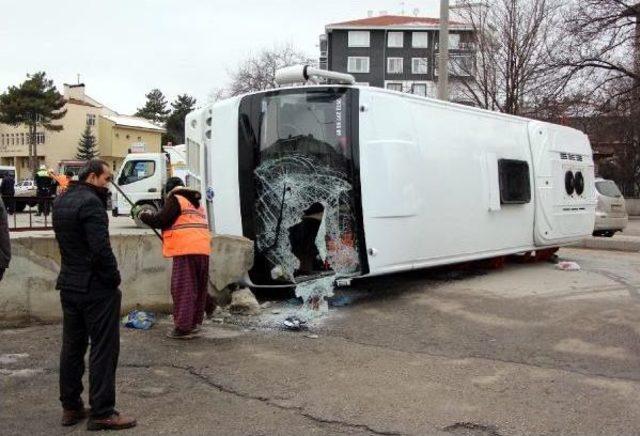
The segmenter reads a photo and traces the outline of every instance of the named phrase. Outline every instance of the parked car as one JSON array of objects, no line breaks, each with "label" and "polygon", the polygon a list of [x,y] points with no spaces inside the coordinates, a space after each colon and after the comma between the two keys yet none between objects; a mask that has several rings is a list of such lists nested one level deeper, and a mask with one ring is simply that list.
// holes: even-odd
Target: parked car
[{"label": "parked car", "polygon": [[15,184],[15,197],[34,198],[34,200],[17,200],[15,208],[17,212],[23,212],[27,205],[33,207],[38,203],[35,199],[37,192],[37,188],[34,180],[30,179],[26,179],[19,182]]},{"label": "parked car", "polygon": [[628,215],[626,210],[624,197],[613,180],[598,178],[595,181],[597,202],[595,223],[593,235],[611,237],[617,232],[625,229],[628,223]]}]

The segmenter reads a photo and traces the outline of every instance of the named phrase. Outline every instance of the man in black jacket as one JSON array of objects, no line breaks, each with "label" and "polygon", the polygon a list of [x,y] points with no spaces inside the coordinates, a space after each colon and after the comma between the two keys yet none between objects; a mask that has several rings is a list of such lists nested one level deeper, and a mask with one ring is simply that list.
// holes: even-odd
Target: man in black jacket
[{"label": "man in black jacket", "polygon": [[56,199],[53,212],[53,224],[61,255],[61,268],[56,288],[61,291],[61,300],[63,312],[63,340],[60,363],[60,398],[63,408],[62,426],[74,425],[88,415],[81,398],[83,388],[84,358],[90,338],[91,344],[89,386],[90,418],[87,426],[88,430],[102,430],[131,428],[136,425],[136,421],[121,415],[115,411],[115,380],[119,351],[119,329],[121,294],[119,289],[120,277],[117,262],[110,245],[106,207],[108,192],[107,186],[111,179],[111,172],[107,163],[97,159],[91,161],[80,171],[78,183]]},{"label": "man in black jacket", "polygon": [[7,215],[4,204],[0,198],[0,282],[4,275],[5,271],[8,267],[11,259],[11,250],[10,239]]}]

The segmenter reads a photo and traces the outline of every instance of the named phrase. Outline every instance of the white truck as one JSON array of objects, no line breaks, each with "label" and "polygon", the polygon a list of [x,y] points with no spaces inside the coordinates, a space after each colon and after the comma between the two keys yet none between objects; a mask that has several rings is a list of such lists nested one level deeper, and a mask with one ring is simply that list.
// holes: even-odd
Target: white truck
[{"label": "white truck", "polygon": [[[168,154],[162,153],[132,153],[127,155],[114,179],[114,181],[134,204],[152,211],[158,211],[162,205],[164,197],[164,187],[172,172],[171,162]],[[112,187],[112,216],[125,216],[130,214],[131,206],[127,200],[116,190]],[[146,227],[143,223],[136,220],[136,224],[140,227]]]}]

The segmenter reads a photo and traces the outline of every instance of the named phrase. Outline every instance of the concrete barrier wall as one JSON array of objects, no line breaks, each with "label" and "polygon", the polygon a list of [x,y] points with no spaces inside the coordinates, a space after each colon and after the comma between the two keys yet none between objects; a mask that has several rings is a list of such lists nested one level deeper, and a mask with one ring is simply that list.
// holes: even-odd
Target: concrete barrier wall
[{"label": "concrete barrier wall", "polygon": [[[60,256],[58,246],[53,235],[27,236],[17,234],[12,236],[12,261],[0,285],[0,325],[15,325],[33,322],[58,322],[61,318],[59,292],[54,289],[60,266]],[[154,235],[116,235],[111,238],[112,246],[117,259],[122,278],[121,288],[123,295],[122,310],[124,314],[135,307],[160,312],[170,312],[172,306],[169,287],[172,261],[162,258],[160,243]],[[216,235],[213,242],[214,252],[211,263],[212,280],[220,290],[225,286],[241,277],[252,265],[253,243],[247,239],[220,235]]]},{"label": "concrete barrier wall", "polygon": [[640,216],[640,199],[626,199],[625,202],[627,211],[630,216]]}]

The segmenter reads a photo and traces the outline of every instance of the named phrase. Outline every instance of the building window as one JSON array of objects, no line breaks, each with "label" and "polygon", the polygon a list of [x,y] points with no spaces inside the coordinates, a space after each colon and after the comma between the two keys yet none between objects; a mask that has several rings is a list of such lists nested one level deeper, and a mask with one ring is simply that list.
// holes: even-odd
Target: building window
[{"label": "building window", "polygon": [[460,34],[450,33],[449,36],[449,49],[457,50],[460,49]]},{"label": "building window", "polygon": [[428,46],[428,33],[426,32],[413,32],[412,35],[412,47],[417,48],[427,48]]},{"label": "building window", "polygon": [[369,57],[348,57],[348,73],[369,73]]},{"label": "building window", "polygon": [[448,74],[458,76],[470,76],[473,74],[474,66],[474,59],[473,55],[469,54],[452,53],[450,56],[449,68],[450,70]]},{"label": "building window", "polygon": [[387,61],[387,73],[392,74],[399,74],[403,73],[403,58],[388,58]]},{"label": "building window", "polygon": [[403,47],[403,39],[404,33],[402,32],[389,32],[388,35],[388,47],[399,47],[399,48]]},{"label": "building window", "polygon": [[130,140],[130,136],[128,133],[126,136],[127,141],[129,138]]},{"label": "building window", "polygon": [[26,134],[22,133],[20,135],[20,141],[21,145],[25,145],[25,135]]},{"label": "building window", "polygon": [[412,58],[412,74],[427,74],[428,70],[428,58]]},{"label": "building window", "polygon": [[522,204],[529,203],[531,199],[531,195],[529,169],[528,163],[525,161],[508,159],[499,159],[498,163],[499,175],[500,194],[501,204]]},{"label": "building window", "polygon": [[94,114],[87,114],[86,117],[86,124],[89,126],[95,126],[96,122],[96,115]]},{"label": "building window", "polygon": [[138,141],[142,141],[142,137],[140,136],[138,136],[137,139]]},{"label": "building window", "polygon": [[119,138],[119,133],[115,133],[115,137],[118,138]]},{"label": "building window", "polygon": [[348,31],[348,47],[370,47],[370,31]]},{"label": "building window", "polygon": [[403,86],[401,82],[388,82],[386,86],[387,89],[389,90],[402,92],[403,90]]},{"label": "building window", "polygon": [[412,86],[412,93],[421,96],[426,97],[427,95],[427,86],[426,84],[414,83]]}]

